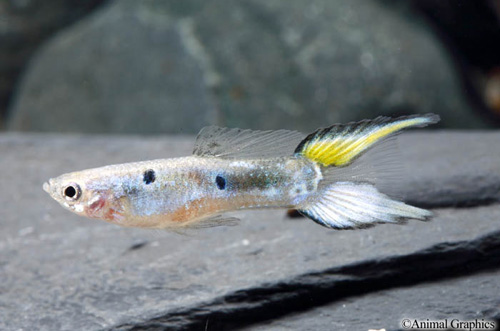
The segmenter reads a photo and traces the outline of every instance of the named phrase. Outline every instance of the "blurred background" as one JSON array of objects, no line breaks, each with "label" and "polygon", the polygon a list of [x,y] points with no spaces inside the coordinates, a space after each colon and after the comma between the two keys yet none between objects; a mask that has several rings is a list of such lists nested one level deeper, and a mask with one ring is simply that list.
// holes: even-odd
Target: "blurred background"
[{"label": "blurred background", "polygon": [[308,1],[288,0],[209,1],[201,0],[164,1],[152,0],[0,0],[0,130],[7,131],[161,134],[166,133],[197,133],[202,126],[213,124],[224,126],[263,129],[288,128],[306,132],[338,122],[344,122],[377,116],[433,112],[442,115],[441,128],[463,128],[476,129],[500,127],[500,0],[312,0]]}]

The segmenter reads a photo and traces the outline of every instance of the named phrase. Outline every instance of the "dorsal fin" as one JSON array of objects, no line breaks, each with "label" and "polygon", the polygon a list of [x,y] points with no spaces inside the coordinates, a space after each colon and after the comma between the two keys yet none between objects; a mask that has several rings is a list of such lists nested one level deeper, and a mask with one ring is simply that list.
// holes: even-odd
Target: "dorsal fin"
[{"label": "dorsal fin", "polygon": [[193,155],[200,156],[212,156],[224,158],[240,158],[244,159],[261,158],[268,158],[286,156],[291,156],[298,145],[305,135],[296,131],[282,130],[270,131],[262,131],[246,129],[230,128],[226,128],[215,126],[209,126],[202,129],[198,135],[194,146]]},{"label": "dorsal fin", "polygon": [[411,127],[422,127],[439,121],[439,115],[428,114],[426,115],[420,115],[406,116],[397,118],[383,117],[379,117],[373,120],[366,120],[344,124],[337,124],[327,128],[318,130],[312,133],[303,140],[298,146],[295,151],[296,154],[317,162],[324,166],[335,166],[340,167],[348,165],[376,143],[393,134],[403,129]]}]

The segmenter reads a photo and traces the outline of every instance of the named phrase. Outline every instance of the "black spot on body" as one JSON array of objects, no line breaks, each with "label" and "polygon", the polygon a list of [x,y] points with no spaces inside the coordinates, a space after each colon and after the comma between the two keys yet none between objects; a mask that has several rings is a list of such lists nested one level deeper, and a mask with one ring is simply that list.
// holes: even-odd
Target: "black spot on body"
[{"label": "black spot on body", "polygon": [[150,169],[145,171],[143,176],[143,180],[146,185],[150,184],[154,182],[156,178],[154,170],[153,170]]},{"label": "black spot on body", "polygon": [[216,180],[217,187],[221,190],[224,190],[226,186],[226,182],[225,178],[221,177],[223,176],[217,175]]}]

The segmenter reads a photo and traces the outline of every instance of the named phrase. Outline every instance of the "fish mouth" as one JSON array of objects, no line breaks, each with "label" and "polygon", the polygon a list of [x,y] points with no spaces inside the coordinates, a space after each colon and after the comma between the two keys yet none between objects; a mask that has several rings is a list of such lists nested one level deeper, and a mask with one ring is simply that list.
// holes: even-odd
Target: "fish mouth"
[{"label": "fish mouth", "polygon": [[51,194],[51,186],[49,182],[45,182],[43,185],[43,190],[49,194]]}]

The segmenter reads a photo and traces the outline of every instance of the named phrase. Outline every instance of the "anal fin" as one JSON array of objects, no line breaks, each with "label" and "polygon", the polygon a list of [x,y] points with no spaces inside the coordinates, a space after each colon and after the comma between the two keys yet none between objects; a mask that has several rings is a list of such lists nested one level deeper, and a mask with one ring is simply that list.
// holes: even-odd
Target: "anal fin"
[{"label": "anal fin", "polygon": [[195,229],[207,228],[221,226],[233,226],[237,225],[240,220],[239,218],[230,216],[222,215],[213,215],[215,216],[210,216],[206,218],[203,218],[197,221],[187,225],[188,228]]}]

